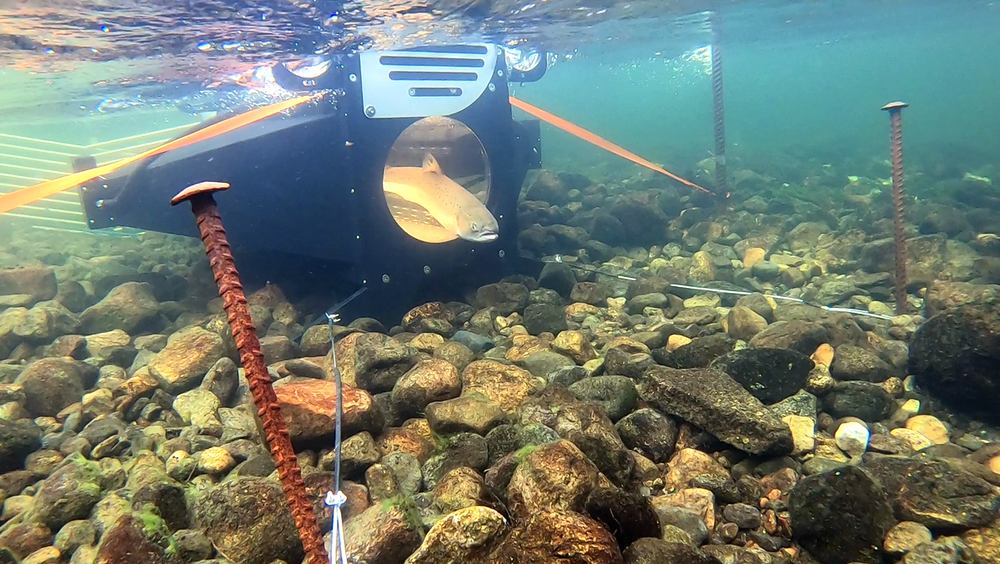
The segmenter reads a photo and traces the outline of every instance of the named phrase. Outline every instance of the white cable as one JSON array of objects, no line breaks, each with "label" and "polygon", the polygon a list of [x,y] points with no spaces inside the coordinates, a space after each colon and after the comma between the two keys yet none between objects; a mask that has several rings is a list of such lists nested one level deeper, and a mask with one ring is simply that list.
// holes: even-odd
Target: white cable
[{"label": "white cable", "polygon": [[[796,302],[832,312],[838,312],[871,317],[891,321],[894,317],[852,308],[833,307],[807,301],[803,299],[773,294],[762,294],[771,298]],[[542,262],[553,262],[565,264],[569,267],[602,275],[609,276],[628,281],[636,281],[636,277],[606,273],[592,267],[564,262],[561,255],[556,254],[551,261]],[[725,294],[742,295],[752,295],[754,292],[702,287],[682,284],[670,283],[670,287]]]},{"label": "white cable", "polygon": [[347,500],[346,496],[341,490],[342,422],[342,396],[343,390],[342,377],[337,363],[333,329],[335,323],[339,321],[339,316],[333,311],[326,313],[330,333],[332,368],[335,378],[336,391],[335,410],[335,452],[333,489],[327,492],[324,500],[326,505],[332,508],[330,564],[347,564],[345,545],[342,507]]}]

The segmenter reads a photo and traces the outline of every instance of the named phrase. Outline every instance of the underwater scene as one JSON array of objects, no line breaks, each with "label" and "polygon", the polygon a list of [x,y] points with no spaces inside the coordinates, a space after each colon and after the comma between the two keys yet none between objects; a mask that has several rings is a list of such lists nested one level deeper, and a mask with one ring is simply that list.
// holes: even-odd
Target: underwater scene
[{"label": "underwater scene", "polygon": [[0,2],[0,564],[1000,564],[1000,187],[1000,4],[982,0],[702,0],[610,2],[477,0],[53,2]]}]

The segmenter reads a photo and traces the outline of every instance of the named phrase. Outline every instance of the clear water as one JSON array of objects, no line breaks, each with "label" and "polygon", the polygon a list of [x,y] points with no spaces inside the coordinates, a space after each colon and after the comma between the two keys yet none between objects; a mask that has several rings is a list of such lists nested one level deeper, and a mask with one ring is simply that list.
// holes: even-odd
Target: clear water
[{"label": "clear water", "polygon": [[[482,40],[549,51],[553,63],[539,83],[511,84],[513,95],[570,121],[684,177],[712,183],[706,168],[714,152],[711,53],[714,40],[724,53],[727,158],[731,177],[751,172],[768,177],[766,199],[783,193],[789,207],[772,203],[757,224],[763,230],[775,225],[783,236],[805,218],[837,226],[840,250],[891,237],[889,117],[881,106],[899,99],[909,104],[903,115],[911,237],[934,235],[943,215],[965,226],[934,244],[926,237],[914,244],[934,275],[979,283],[1000,283],[996,186],[1000,183],[1000,58],[1000,4],[987,0],[713,1],[454,0],[225,2],[221,0],[128,2],[62,0],[43,4],[0,0],[0,194],[67,173],[71,157],[102,147],[99,163],[124,157],[167,140],[209,116],[278,99],[268,91],[238,85],[258,67],[347,50],[381,49]],[[150,275],[193,277],[192,295],[166,300],[197,309],[186,321],[220,309],[199,242],[136,236],[126,231],[87,233],[75,194],[65,193],[0,217],[0,268],[42,263],[55,265],[60,275],[81,278],[90,304],[99,300],[85,270],[118,268]],[[615,186],[652,173],[551,126],[542,125],[543,168],[583,174],[596,183]],[[951,445],[924,454],[949,458],[953,447],[992,453],[990,457],[958,451],[977,470],[975,487],[1000,483],[996,428],[978,421],[983,406],[971,415],[931,400],[920,411],[948,421]],[[624,241],[611,257],[594,258],[592,265],[621,270],[633,261],[640,269],[656,258],[634,241]],[[996,491],[990,489],[991,519],[958,530],[982,529],[977,554],[1000,554]],[[907,391],[896,390],[892,415],[868,423],[882,438],[905,423],[904,400],[919,396],[907,381]],[[923,309],[916,318],[897,318],[895,327],[863,319],[858,326],[890,341],[925,321]],[[629,328],[628,316],[606,312],[610,322],[582,321],[602,347],[614,329]],[[655,250],[690,256],[703,241],[689,249],[687,225]],[[822,452],[836,454],[834,434],[842,420],[817,417]],[[50,340],[9,351],[8,364],[18,366],[46,353]],[[173,273],[143,257],[161,246],[170,249]],[[516,315],[497,321],[495,338],[509,346]],[[734,181],[734,208],[757,195]],[[885,308],[893,301],[888,282],[872,283]],[[911,304],[923,307],[926,287],[909,288]],[[302,307],[293,326],[300,333],[311,320]],[[846,297],[839,305],[861,309],[871,302]],[[801,247],[795,252],[812,262],[828,259]],[[759,285],[808,298],[805,289]],[[159,328],[167,334],[184,325],[179,321]],[[966,260],[964,275],[958,275],[953,261]],[[797,469],[815,457],[796,455]],[[815,279],[838,282],[839,271]],[[931,527],[938,538],[955,530]],[[803,202],[833,202],[823,210]],[[947,253],[949,258],[936,262],[927,256]],[[725,203],[709,213],[728,214]],[[933,211],[940,203],[955,215]]]}]

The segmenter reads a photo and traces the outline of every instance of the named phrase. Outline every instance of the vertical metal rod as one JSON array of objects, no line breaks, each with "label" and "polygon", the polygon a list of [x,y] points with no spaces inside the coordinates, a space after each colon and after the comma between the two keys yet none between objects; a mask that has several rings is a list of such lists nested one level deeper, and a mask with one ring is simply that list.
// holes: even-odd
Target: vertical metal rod
[{"label": "vertical metal rod", "polygon": [[722,51],[721,31],[718,14],[712,12],[711,23],[713,34],[713,42],[711,46],[712,80],[713,88],[714,118],[716,193],[723,194],[728,194],[728,184],[725,153],[726,148],[725,133],[725,121],[723,91]]},{"label": "vertical metal rod", "polygon": [[184,201],[190,202],[224,306],[250,389],[283,490],[306,554],[307,564],[327,564],[328,558],[311,501],[307,496],[300,469],[263,356],[246,298],[217,207],[212,195],[214,191],[227,189],[229,184],[217,182],[203,182],[188,187],[172,199],[171,204],[176,205]]},{"label": "vertical metal rod", "polygon": [[889,112],[890,118],[892,172],[894,221],[895,267],[895,285],[896,315],[902,315],[908,310],[907,295],[907,276],[906,269],[907,249],[905,229],[904,202],[904,187],[902,141],[901,110],[907,107],[907,103],[897,101],[885,105],[882,109]]}]

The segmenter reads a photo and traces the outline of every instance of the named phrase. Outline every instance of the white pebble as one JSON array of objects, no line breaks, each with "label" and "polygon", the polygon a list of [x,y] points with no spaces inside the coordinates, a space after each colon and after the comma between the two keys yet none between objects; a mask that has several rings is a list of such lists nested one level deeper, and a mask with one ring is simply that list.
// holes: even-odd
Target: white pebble
[{"label": "white pebble", "polygon": [[867,449],[870,437],[870,432],[863,424],[855,421],[850,421],[840,425],[835,434],[836,444],[840,449],[853,458],[862,455]]}]

